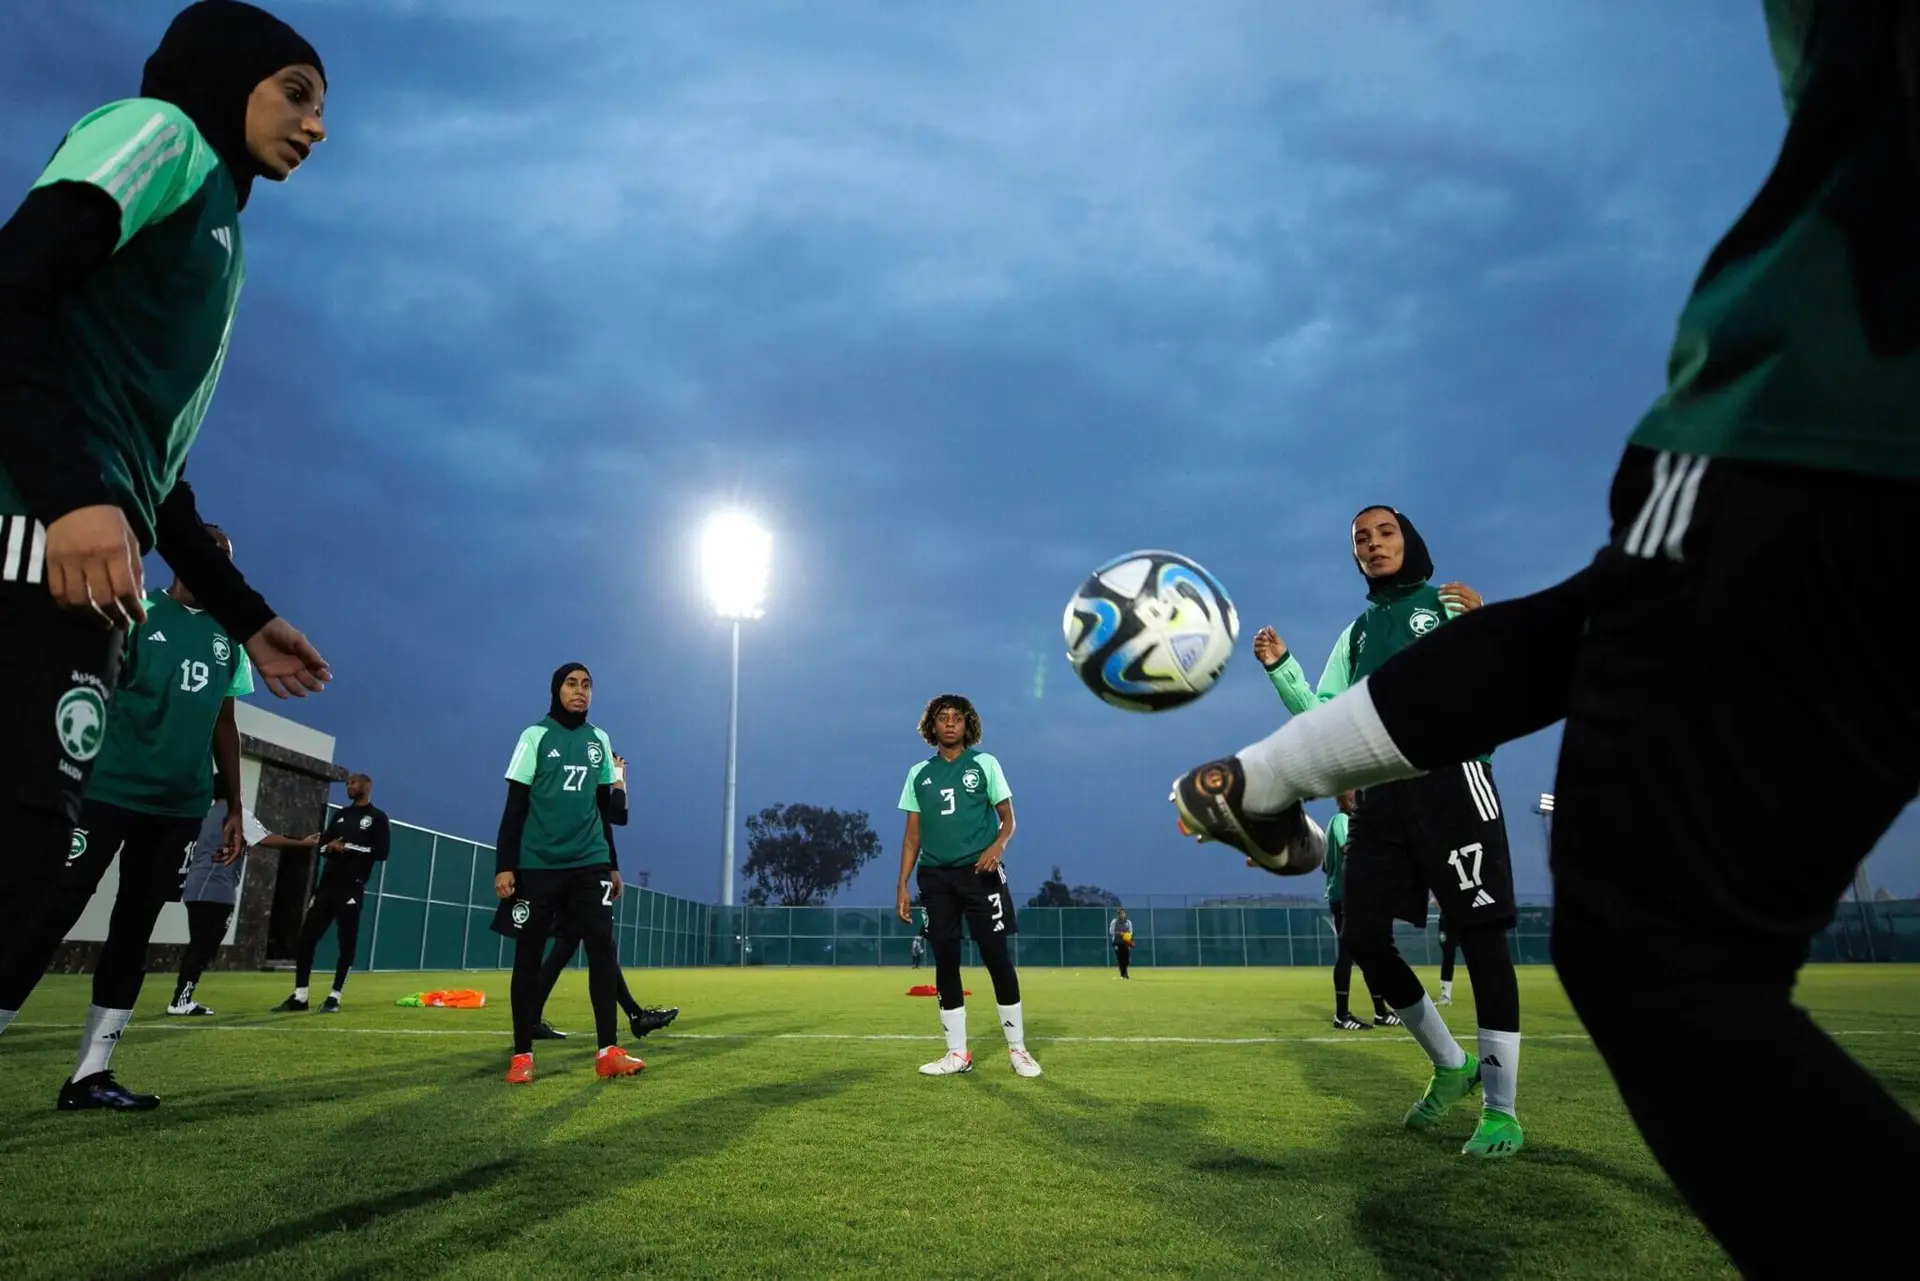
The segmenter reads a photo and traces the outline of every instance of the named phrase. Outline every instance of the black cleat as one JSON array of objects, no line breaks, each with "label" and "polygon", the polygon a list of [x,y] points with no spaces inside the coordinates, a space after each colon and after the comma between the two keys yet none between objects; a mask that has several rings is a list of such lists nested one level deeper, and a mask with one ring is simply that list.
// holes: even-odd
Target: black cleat
[{"label": "black cleat", "polygon": [[69,1081],[62,1085],[55,1107],[60,1111],[96,1110],[145,1111],[157,1108],[161,1103],[160,1096],[133,1092],[118,1084],[111,1071],[101,1071],[76,1081]]},{"label": "black cleat", "polygon": [[341,1009],[339,999],[329,996],[323,1003],[318,1013],[325,1014],[339,1013]]},{"label": "black cleat", "polygon": [[1348,1013],[1336,1017],[1333,1022],[1336,1028],[1342,1030],[1371,1030],[1370,1026]]},{"label": "black cleat", "polygon": [[1375,1026],[1403,1026],[1403,1021],[1395,1012],[1389,1011],[1383,1014],[1376,1014],[1374,1021]]},{"label": "black cleat", "polygon": [[630,1017],[630,1027],[636,1039],[644,1037],[653,1031],[665,1028],[677,1018],[679,1011],[677,1007],[667,1008],[642,1007],[639,1011]]},{"label": "black cleat", "polygon": [[1297,803],[1274,815],[1253,814],[1244,808],[1245,771],[1236,757],[1227,757],[1198,767],[1176,781],[1169,799],[1176,805],[1181,832],[1202,842],[1215,841],[1237,849],[1263,869],[1282,875],[1302,875],[1319,869],[1324,853],[1324,835]]},{"label": "black cleat", "polygon": [[290,995],[286,1000],[273,1008],[271,1012],[281,1013],[292,1012],[307,1012],[310,1004],[305,1000]]},{"label": "black cleat", "polygon": [[562,1040],[567,1039],[568,1034],[555,1029],[547,1022],[543,1020],[537,1023],[531,1034],[531,1040]]}]

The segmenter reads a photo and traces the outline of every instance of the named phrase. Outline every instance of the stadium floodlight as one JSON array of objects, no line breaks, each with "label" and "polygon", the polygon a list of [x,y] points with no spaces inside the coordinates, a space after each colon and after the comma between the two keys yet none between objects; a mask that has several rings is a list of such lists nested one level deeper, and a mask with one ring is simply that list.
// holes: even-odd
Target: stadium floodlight
[{"label": "stadium floodlight", "polygon": [[714,514],[703,529],[700,552],[702,574],[709,600],[716,614],[731,624],[731,665],[724,803],[723,862],[721,877],[721,905],[732,907],[735,853],[737,750],[739,686],[740,623],[762,618],[770,571],[773,538],[748,512],[732,508]]}]

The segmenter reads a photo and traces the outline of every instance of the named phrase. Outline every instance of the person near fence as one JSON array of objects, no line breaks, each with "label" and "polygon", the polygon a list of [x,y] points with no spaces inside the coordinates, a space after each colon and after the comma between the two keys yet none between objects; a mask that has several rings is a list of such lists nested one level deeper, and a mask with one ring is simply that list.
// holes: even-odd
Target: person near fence
[{"label": "person near fence", "polygon": [[1445,912],[1438,910],[1439,940],[1441,951],[1440,980],[1441,993],[1438,1004],[1444,1006],[1452,1005],[1452,990],[1458,947],[1458,941]]},{"label": "person near fence", "polygon": [[[118,883],[106,938],[96,961],[90,1007],[74,1071],[57,1096],[59,1110],[157,1108],[159,1096],[132,1092],[117,1082],[110,1064],[144,982],[148,944],[163,904],[179,899],[190,862],[216,794],[227,802],[220,840],[222,857],[237,858],[244,837],[240,795],[240,735],[234,713],[234,700],[254,690],[248,657],[181,579],[169,588],[144,600],[145,622],[129,636],[112,709],[56,893],[42,899],[37,914],[18,923],[16,938],[27,941],[9,952],[9,968],[0,975],[0,1003],[15,1009],[37,983],[64,937],[79,920],[109,866],[118,860]],[[211,525],[207,532],[227,556],[233,553],[230,539]]]},{"label": "person near fence", "polygon": [[330,926],[336,929],[337,955],[333,985],[319,1013],[338,1013],[348,976],[356,957],[359,926],[367,898],[367,883],[377,865],[386,862],[390,848],[390,821],[385,812],[371,804],[373,781],[366,773],[353,773],[346,782],[349,804],[337,813],[316,842],[324,866],[307,903],[297,943],[296,982],[292,994],[272,1010],[277,1013],[306,1012],[309,1008],[309,984],[318,945]]},{"label": "person near fence", "polygon": [[[320,119],[327,82],[317,54],[295,31],[259,9],[236,3],[201,3],[179,13],[144,66],[139,94],[92,110],[69,130],[15,213],[0,228],[0,676],[0,839],[7,849],[9,928],[0,932],[0,975],[29,973],[39,938],[21,927],[66,891],[68,852],[129,640],[146,613],[142,555],[157,551],[252,660],[265,685],[280,698],[322,689],[332,673],[307,639],[271,609],[209,536],[183,472],[223,361],[244,271],[239,217],[256,177],[284,181],[326,133]],[[0,1029],[18,1007],[0,1003]]]},{"label": "person near fence", "polygon": [[[1336,1005],[1334,1025],[1343,1030],[1368,1030],[1370,1025],[1354,1017],[1350,1009],[1352,957],[1345,935],[1344,920],[1345,852],[1351,815],[1357,803],[1357,794],[1349,791],[1337,798],[1337,812],[1328,826],[1322,867],[1325,875],[1325,894],[1336,937],[1336,952],[1333,976]],[[1400,1026],[1401,1020],[1368,984],[1368,992],[1374,1011],[1373,1026]],[[1249,865],[1259,866],[1249,859]],[[1367,982],[1363,971],[1362,982]]]},{"label": "person near fence", "polygon": [[237,902],[246,852],[253,848],[280,850],[312,849],[318,838],[291,838],[269,832],[249,810],[242,810],[243,846],[239,857],[233,857],[224,840],[225,826],[223,809],[217,804],[204,822],[187,869],[180,897],[187,912],[189,939],[183,950],[174,993],[165,1012],[168,1016],[209,1017],[217,1012],[197,1000],[198,986],[206,967],[213,962],[231,924]]},{"label": "person near fence", "polygon": [[[1518,982],[1506,937],[1516,921],[1508,838],[1487,751],[1444,770],[1361,788],[1346,838],[1343,939],[1373,992],[1383,997],[1433,1062],[1427,1089],[1404,1116],[1408,1129],[1431,1130],[1456,1103],[1485,1088],[1480,1121],[1461,1151],[1473,1157],[1504,1158],[1520,1151],[1524,1138],[1515,1107],[1520,1041]],[[1299,662],[1271,626],[1259,629],[1252,646],[1288,711],[1298,720],[1365,680],[1395,653],[1419,648],[1454,618],[1481,608],[1480,594],[1460,582],[1432,585],[1435,566],[1420,532],[1402,511],[1378,504],[1362,508],[1350,522],[1349,553],[1366,586],[1368,606],[1337,640],[1317,686],[1310,686]],[[1430,891],[1456,925],[1474,984],[1479,1021],[1477,1055],[1464,1051],[1394,942],[1395,919],[1425,927]],[[1202,840],[1220,840],[1250,855],[1245,802],[1249,779],[1266,780],[1266,759],[1256,747],[1247,760],[1235,755],[1203,764],[1175,781],[1174,798],[1183,832]]]},{"label": "person near fence", "polygon": [[[1707,257],[1682,312],[1669,360],[1669,386],[1633,429],[1611,480],[1608,540],[1585,568],[1547,589],[1484,609],[1393,657],[1349,692],[1246,750],[1261,761],[1260,785],[1229,801],[1250,833],[1298,800],[1436,771],[1564,720],[1551,838],[1554,967],[1651,1152],[1737,1268],[1750,1276],[1879,1275],[1911,1263],[1905,1236],[1835,1225],[1900,1223],[1911,1210],[1911,1184],[1887,1173],[1920,1165],[1920,1121],[1793,1000],[1795,980],[1848,883],[1920,787],[1920,692],[1901,644],[1878,644],[1920,503],[1920,307],[1920,4],[1768,0],[1763,10],[1786,123],[1775,165],[1753,200]],[[1810,841],[1804,821],[1809,773],[1845,784],[1847,800]],[[1792,1099],[1818,1099],[1821,1115],[1784,1139],[1777,1120]],[[1818,692],[1780,697],[1787,672],[1819,672]]]},{"label": "person near fence", "polygon": [[1119,979],[1130,979],[1130,958],[1133,947],[1133,929],[1125,908],[1118,908],[1109,926],[1110,939],[1115,952]]},{"label": "person near fence", "polygon": [[1002,860],[1015,827],[1010,789],[997,759],[976,749],[983,735],[980,717],[968,698],[942,693],[928,702],[917,725],[919,736],[936,751],[910,769],[898,805],[906,815],[895,911],[902,922],[912,924],[910,879],[916,875],[934,954],[940,1013],[948,1053],[919,1069],[924,1075],[945,1076],[972,1071],[961,970],[963,921],[992,979],[1000,1022],[1014,1073],[1031,1079],[1043,1072],[1025,1045],[1023,1008],[1017,972],[1006,941],[1019,927]]},{"label": "person near fence", "polygon": [[[534,1040],[566,1040],[569,1035],[554,1028],[544,1017],[545,1007],[564,970],[572,963],[581,946],[582,934],[566,925],[556,928],[552,946],[543,962],[540,977],[541,1016],[536,1022],[533,1034]],[[632,993],[622,967],[616,967],[616,1000],[627,1017],[634,1037],[640,1039],[671,1024],[680,1012],[677,1007],[642,1007]],[[609,810],[613,825],[627,825],[631,805],[627,796],[626,760],[616,754],[612,802]]]},{"label": "person near fence", "polygon": [[514,941],[514,961],[510,984],[513,1042],[506,1082],[531,1085],[534,1078],[533,1042],[544,1002],[540,976],[546,944],[556,931],[570,931],[585,945],[589,961],[588,985],[598,1041],[596,1074],[607,1079],[640,1072],[646,1065],[617,1044],[616,993],[620,978],[613,923],[614,904],[622,891],[612,828],[625,817],[626,791],[616,787],[616,760],[609,737],[586,718],[593,696],[593,678],[584,664],[568,663],[553,672],[548,714],[522,734],[507,769],[507,795],[496,846],[496,894],[500,902],[491,928]]}]

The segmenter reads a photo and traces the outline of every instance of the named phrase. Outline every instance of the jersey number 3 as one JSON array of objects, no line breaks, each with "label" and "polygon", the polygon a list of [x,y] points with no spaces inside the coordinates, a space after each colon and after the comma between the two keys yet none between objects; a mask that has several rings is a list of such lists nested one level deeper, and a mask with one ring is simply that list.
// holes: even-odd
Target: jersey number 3
[{"label": "jersey number 3", "polygon": [[954,814],[956,809],[956,790],[949,788],[941,788],[940,793],[945,803],[945,807],[938,813],[943,816]]}]

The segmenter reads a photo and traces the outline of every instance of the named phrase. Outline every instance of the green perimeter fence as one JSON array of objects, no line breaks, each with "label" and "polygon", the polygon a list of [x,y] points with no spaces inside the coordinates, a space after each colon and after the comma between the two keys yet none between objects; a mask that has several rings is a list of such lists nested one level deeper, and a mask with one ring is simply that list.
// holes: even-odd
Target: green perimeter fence
[{"label": "green perimeter fence", "polygon": [[[821,966],[910,967],[914,930],[883,907],[719,907],[630,886],[617,905],[616,935],[621,963],[629,967],[702,966]],[[492,846],[394,821],[390,857],[374,874],[372,902],[364,909],[357,967],[374,970],[484,970],[510,967],[511,945],[490,929],[496,909]],[[1133,964],[1144,967],[1331,966],[1337,945],[1324,907],[1209,901],[1168,907],[1150,899],[1128,907],[1134,934]],[[1920,901],[1841,902],[1834,921],[1813,944],[1812,961],[1920,961]],[[1113,964],[1108,932],[1112,909],[1020,907],[1012,949],[1018,965],[1092,968]],[[1516,962],[1548,964],[1552,908],[1523,905],[1510,940]],[[1438,965],[1441,953],[1435,921],[1425,929],[1397,926],[1399,950],[1415,965]],[[315,969],[324,973],[335,963],[335,932],[329,931],[320,946]],[[979,963],[971,941],[966,943],[966,964]]]}]

